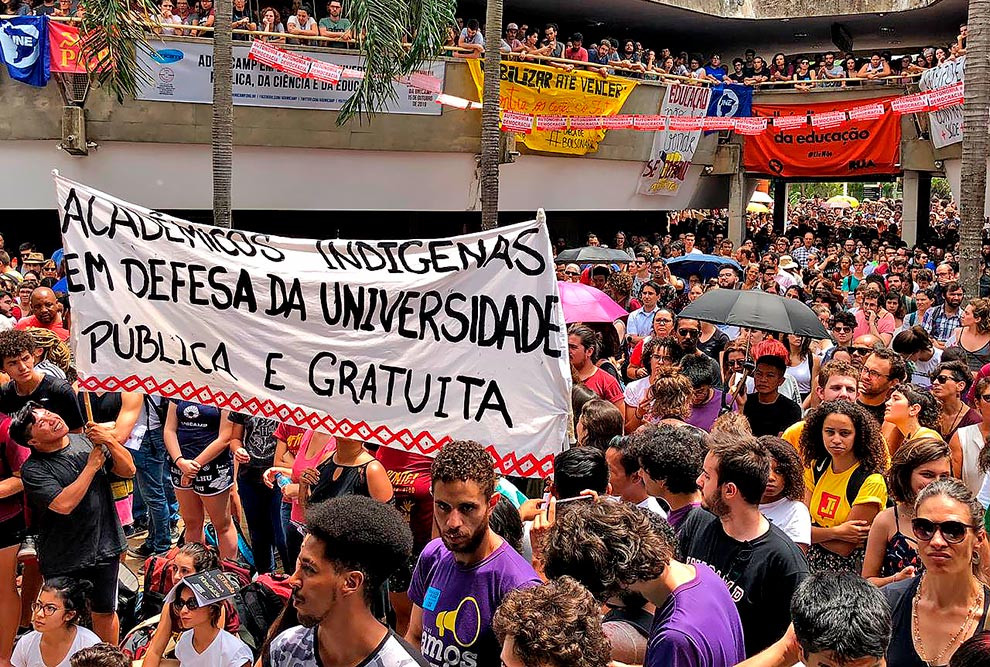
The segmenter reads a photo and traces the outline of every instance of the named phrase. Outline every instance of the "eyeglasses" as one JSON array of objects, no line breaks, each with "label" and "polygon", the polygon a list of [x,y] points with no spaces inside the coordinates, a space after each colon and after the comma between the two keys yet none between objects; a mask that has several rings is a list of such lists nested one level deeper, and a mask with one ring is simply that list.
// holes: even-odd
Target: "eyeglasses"
[{"label": "eyeglasses", "polygon": [[956,382],[961,381],[953,375],[944,375],[940,374],[933,378],[932,377],[932,382],[940,384],[944,384],[948,382]]},{"label": "eyeglasses", "polygon": [[657,317],[656,319],[655,317],[655,322],[664,323],[671,323],[674,321],[670,318],[664,317]]},{"label": "eyeglasses", "polygon": [[668,363],[671,361],[671,357],[667,355],[659,354],[655,354],[651,355],[652,360],[662,363]]},{"label": "eyeglasses", "polygon": [[35,602],[30,605],[30,607],[33,613],[38,614],[40,611],[40,615],[44,617],[48,617],[54,614],[58,611],[64,610],[66,608],[50,604],[43,604]]},{"label": "eyeglasses", "polygon": [[866,356],[872,353],[873,349],[869,347],[860,346],[858,347],[850,347],[849,350],[852,355]]},{"label": "eyeglasses", "polygon": [[701,333],[699,329],[678,329],[677,333],[681,336],[697,336]]},{"label": "eyeglasses", "polygon": [[990,394],[979,394],[980,399],[986,402],[990,403]]},{"label": "eyeglasses", "polygon": [[934,538],[935,532],[940,532],[944,540],[948,543],[953,544],[957,544],[961,542],[965,539],[967,529],[975,529],[976,526],[953,520],[941,522],[934,522],[928,519],[917,517],[911,521],[912,528],[915,535],[918,539],[927,542]]},{"label": "eyeglasses", "polygon": [[175,599],[172,603],[172,607],[177,610],[181,610],[184,607],[190,611],[193,611],[199,608],[199,604],[195,598],[195,597],[184,599]]},{"label": "eyeglasses", "polygon": [[891,377],[887,374],[883,374],[873,369],[866,368],[861,369],[861,374],[865,375],[873,379],[887,378]]}]

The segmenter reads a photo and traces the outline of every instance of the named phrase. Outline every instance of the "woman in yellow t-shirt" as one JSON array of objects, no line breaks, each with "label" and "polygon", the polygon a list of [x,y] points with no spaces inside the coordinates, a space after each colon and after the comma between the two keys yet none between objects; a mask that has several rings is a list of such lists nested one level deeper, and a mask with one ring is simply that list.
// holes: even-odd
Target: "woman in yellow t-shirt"
[{"label": "woman in yellow t-shirt", "polygon": [[[893,425],[903,437],[903,442],[926,437],[943,440],[937,429],[940,417],[940,407],[935,397],[917,385],[902,383],[893,390],[886,404],[885,422]],[[892,448],[891,457],[898,448]],[[958,475],[958,467],[954,470]]]},{"label": "woman in yellow t-shirt", "polygon": [[827,401],[809,414],[801,439],[803,460],[811,465],[805,469],[806,502],[812,518],[812,545],[807,553],[811,572],[835,571],[861,573],[864,547],[873,520],[887,503],[887,489],[883,474],[886,466],[886,454],[878,423],[864,408],[847,401]]}]

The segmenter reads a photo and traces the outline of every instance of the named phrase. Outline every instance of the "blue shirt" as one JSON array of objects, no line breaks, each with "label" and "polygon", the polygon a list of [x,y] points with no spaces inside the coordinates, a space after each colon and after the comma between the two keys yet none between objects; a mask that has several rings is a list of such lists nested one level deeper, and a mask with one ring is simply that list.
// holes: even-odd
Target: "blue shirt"
[{"label": "blue shirt", "polygon": [[641,308],[631,312],[627,320],[626,327],[627,334],[637,336],[644,337],[652,333],[653,321],[657,308],[654,308],[652,311],[648,312]]}]

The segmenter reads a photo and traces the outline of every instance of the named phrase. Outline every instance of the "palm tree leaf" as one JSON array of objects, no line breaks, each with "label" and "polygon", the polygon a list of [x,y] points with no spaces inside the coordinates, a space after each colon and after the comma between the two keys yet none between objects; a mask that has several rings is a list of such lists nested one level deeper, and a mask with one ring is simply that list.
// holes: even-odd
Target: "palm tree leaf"
[{"label": "palm tree leaf", "polygon": [[[446,29],[454,20],[455,0],[355,0],[349,11],[353,30],[359,41],[359,49],[364,59],[365,75],[359,86],[343,106],[338,116],[337,124],[342,125],[354,117],[369,118],[398,99],[393,84],[395,77],[404,76],[422,67],[440,54]],[[410,37],[412,46],[404,46]]]},{"label": "palm tree leaf", "polygon": [[149,54],[152,50],[147,41],[148,28],[142,24],[157,15],[157,6],[150,0],[135,0],[131,4],[125,0],[87,0],[80,30],[80,55],[91,76],[100,86],[105,88],[121,102],[126,97],[132,97],[136,95],[139,84],[152,81],[150,72],[140,66],[137,57],[138,50]]}]

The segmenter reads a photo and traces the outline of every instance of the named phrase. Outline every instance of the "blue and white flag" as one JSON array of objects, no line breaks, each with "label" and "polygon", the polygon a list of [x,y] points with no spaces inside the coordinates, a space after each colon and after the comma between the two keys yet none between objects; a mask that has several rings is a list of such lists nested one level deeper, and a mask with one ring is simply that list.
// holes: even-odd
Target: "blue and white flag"
[{"label": "blue and white flag", "polygon": [[44,87],[50,78],[50,54],[48,44],[48,16],[24,16],[0,21],[0,61],[6,64],[10,78],[35,86]]},{"label": "blue and white flag", "polygon": [[707,114],[710,117],[747,117],[752,116],[752,99],[753,91],[751,87],[740,84],[720,84],[713,87]]}]

